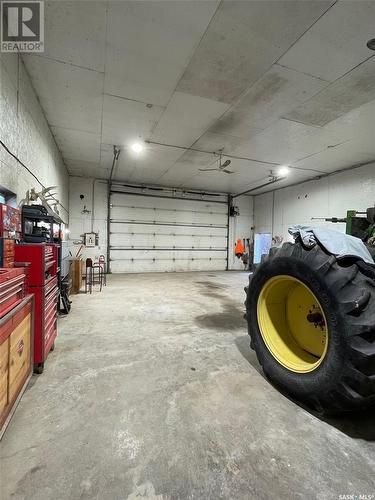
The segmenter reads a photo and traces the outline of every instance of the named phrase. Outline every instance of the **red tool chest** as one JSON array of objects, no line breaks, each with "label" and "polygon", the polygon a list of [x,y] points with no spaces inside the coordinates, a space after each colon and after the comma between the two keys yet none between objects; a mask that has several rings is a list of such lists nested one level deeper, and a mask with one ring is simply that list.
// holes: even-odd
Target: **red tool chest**
[{"label": "red tool chest", "polygon": [[14,239],[2,238],[0,238],[0,266],[4,268],[9,268],[13,267],[14,263],[15,241]]},{"label": "red tool chest", "polygon": [[21,243],[16,245],[15,250],[15,261],[19,263],[30,263],[28,270],[28,293],[34,293],[34,299],[35,308],[34,319],[34,372],[39,373],[43,373],[44,363],[50,351],[53,350],[55,339],[57,335],[57,313],[58,291],[57,279],[58,255],[58,245],[47,243]]},{"label": "red tool chest", "polygon": [[0,317],[6,314],[13,308],[24,298],[25,292],[25,276],[23,268],[16,268],[6,269],[0,268]]},{"label": "red tool chest", "polygon": [[14,263],[14,254],[15,240],[21,239],[21,232],[22,228],[21,219],[21,214],[19,210],[4,204],[0,204],[0,267],[7,268],[13,267]]},{"label": "red tool chest", "polygon": [[4,204],[0,204],[0,236],[4,238],[21,239],[22,226],[21,221],[21,213],[18,209]]},{"label": "red tool chest", "polygon": [[28,286],[32,287],[45,286],[51,279],[57,275],[57,263],[58,247],[56,244],[48,243],[18,243],[15,247],[15,262],[30,262],[28,277]]}]

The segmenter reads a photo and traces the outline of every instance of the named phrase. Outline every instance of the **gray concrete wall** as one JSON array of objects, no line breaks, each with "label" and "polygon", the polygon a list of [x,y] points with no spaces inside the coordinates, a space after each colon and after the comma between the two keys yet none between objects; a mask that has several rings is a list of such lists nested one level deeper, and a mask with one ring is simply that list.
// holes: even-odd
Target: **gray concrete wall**
[{"label": "gray concrete wall", "polygon": [[[57,197],[63,205],[59,207],[60,215],[66,223],[69,217],[68,210],[69,198],[68,179],[68,173],[50,130],[35,92],[32,86],[21,57],[16,54],[10,54],[0,53],[0,139],[28,168],[40,181],[45,186],[57,185]],[[18,202],[25,197],[26,191],[31,188],[41,189],[40,185],[31,174],[0,146],[0,186],[16,193]]]}]

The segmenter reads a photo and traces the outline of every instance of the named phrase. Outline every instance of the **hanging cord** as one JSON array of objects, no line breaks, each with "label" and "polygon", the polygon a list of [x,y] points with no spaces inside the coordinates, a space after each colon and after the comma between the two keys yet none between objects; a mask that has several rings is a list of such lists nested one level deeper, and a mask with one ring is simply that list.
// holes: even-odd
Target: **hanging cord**
[{"label": "hanging cord", "polygon": [[[38,182],[40,186],[44,189],[47,187],[43,185],[43,184],[33,172],[7,147],[4,143],[0,140],[1,145],[9,155],[13,157],[17,162],[19,164]],[[61,207],[63,209],[68,213],[70,212],[61,204],[61,202],[52,195],[51,196]]]}]

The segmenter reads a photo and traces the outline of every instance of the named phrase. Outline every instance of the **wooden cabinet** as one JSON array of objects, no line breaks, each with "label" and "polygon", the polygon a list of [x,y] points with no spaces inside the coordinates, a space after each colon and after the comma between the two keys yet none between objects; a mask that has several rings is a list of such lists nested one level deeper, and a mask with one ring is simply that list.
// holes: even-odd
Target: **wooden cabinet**
[{"label": "wooden cabinet", "polygon": [[71,259],[70,262],[70,276],[72,280],[72,283],[71,294],[78,294],[80,291],[82,284],[83,265],[83,261],[81,260],[75,259]]},{"label": "wooden cabinet", "polygon": [[9,339],[9,400],[12,401],[15,397],[20,387],[27,376],[30,368],[30,361],[31,321],[31,313],[29,313],[13,331]]},{"label": "wooden cabinet", "polygon": [[33,363],[32,349],[33,341],[32,329],[33,321],[33,298],[30,294],[0,320],[0,439],[29,380],[32,373]]},{"label": "wooden cabinet", "polygon": [[9,337],[0,345],[0,414],[2,413],[7,405],[8,401],[8,375],[9,369],[8,371],[9,365]]}]

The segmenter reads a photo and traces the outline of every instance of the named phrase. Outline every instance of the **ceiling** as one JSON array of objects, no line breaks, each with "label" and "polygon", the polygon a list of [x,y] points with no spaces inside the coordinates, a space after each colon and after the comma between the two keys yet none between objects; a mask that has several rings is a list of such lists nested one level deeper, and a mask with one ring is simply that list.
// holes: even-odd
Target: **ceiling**
[{"label": "ceiling", "polygon": [[[375,1],[299,1],[181,1],[52,1],[45,4],[45,53],[38,55],[25,55],[24,60],[49,123],[70,174],[109,179],[115,145],[120,146],[121,153],[114,172],[114,179],[128,182],[236,193],[266,182],[271,169],[276,172],[278,165],[290,165],[291,173],[278,186],[292,184],[315,176],[375,160],[374,122],[375,110],[375,53],[366,48],[366,41],[375,36]],[[202,172],[198,169],[217,165],[217,156],[189,150],[218,151],[245,159],[232,159],[231,176],[221,172]],[[147,143],[144,151],[136,156],[129,147],[133,142],[147,140],[180,148]]]}]

